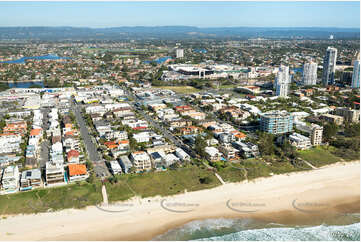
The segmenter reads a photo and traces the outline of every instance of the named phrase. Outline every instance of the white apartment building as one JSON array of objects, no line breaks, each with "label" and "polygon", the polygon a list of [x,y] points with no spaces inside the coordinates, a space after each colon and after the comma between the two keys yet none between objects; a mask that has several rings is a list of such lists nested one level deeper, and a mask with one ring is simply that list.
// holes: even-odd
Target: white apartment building
[{"label": "white apartment building", "polygon": [[292,145],[299,149],[305,150],[303,149],[308,149],[312,146],[310,138],[307,137],[297,133],[294,133],[289,136],[289,140],[291,144]]},{"label": "white apartment building", "polygon": [[54,185],[58,184],[60,184],[58,185],[65,184],[64,167],[63,164],[56,163],[46,162],[46,172],[45,170],[46,178],[46,182],[48,186],[50,185]]},{"label": "white apartment building", "polygon": [[311,143],[313,146],[317,146],[322,144],[323,128],[324,127],[314,124],[312,124],[311,127]]},{"label": "white apartment building", "polygon": [[305,63],[303,69],[303,76],[302,81],[303,79],[303,85],[307,86],[310,85],[316,85],[317,79],[317,67],[318,67],[317,63],[311,62],[307,63]]},{"label": "white apartment building", "polygon": [[138,143],[145,142],[149,142],[150,138],[150,136],[148,132],[140,132],[142,133],[137,133],[133,135],[133,137],[136,141]]},{"label": "white apartment building", "polygon": [[222,155],[217,148],[213,147],[205,147],[205,149],[206,155],[208,160],[213,161],[219,161],[221,159],[221,155]]},{"label": "white apartment building", "polygon": [[352,82],[351,87],[354,88],[360,88],[360,60],[356,60],[354,63],[354,66],[352,78]]},{"label": "white apartment building", "polygon": [[182,49],[176,49],[176,58],[183,58],[184,56],[184,50]]},{"label": "white apartment building", "polygon": [[139,152],[135,152],[131,153],[130,158],[137,172],[145,170],[151,170],[151,161],[150,157],[146,152],[142,151],[137,151]]},{"label": "white apartment building", "polygon": [[114,175],[116,174],[120,174],[122,173],[122,169],[118,161],[114,160],[112,160],[111,162],[110,160],[110,165],[113,173]]},{"label": "white apartment building", "polygon": [[175,155],[183,161],[191,159],[190,158],[190,157],[184,150],[180,148],[176,148],[175,153]]},{"label": "white apartment building", "polygon": [[18,166],[9,166],[5,168],[4,168],[1,173],[1,183],[0,194],[7,194],[17,192],[19,189],[19,185],[20,175],[19,171]]}]

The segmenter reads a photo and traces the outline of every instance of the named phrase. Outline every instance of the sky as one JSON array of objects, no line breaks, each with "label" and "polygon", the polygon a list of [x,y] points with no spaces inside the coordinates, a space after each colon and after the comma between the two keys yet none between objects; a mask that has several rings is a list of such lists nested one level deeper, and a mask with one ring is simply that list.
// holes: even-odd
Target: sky
[{"label": "sky", "polygon": [[360,1],[353,2],[0,2],[0,27],[15,26],[62,26],[85,27],[107,27],[130,26],[174,26],[178,25],[204,27],[234,27],[238,26],[255,27],[333,27],[360,28]]}]

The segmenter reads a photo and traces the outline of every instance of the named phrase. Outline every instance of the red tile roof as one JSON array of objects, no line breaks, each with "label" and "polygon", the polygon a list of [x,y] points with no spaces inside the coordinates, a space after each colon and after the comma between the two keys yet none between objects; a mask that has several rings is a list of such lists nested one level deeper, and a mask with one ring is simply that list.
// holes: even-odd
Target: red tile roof
[{"label": "red tile roof", "polygon": [[67,157],[69,161],[72,157],[79,157],[79,152],[75,150],[71,150],[67,153]]},{"label": "red tile roof", "polygon": [[69,164],[68,166],[69,172],[69,176],[80,175],[85,175],[87,173],[86,166],[87,165],[81,164]]}]

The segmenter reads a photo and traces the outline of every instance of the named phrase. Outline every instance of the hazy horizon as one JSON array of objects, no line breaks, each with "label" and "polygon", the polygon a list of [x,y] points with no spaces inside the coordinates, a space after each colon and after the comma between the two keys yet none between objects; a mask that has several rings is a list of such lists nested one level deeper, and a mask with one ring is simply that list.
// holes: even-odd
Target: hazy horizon
[{"label": "hazy horizon", "polygon": [[103,27],[81,26],[71,26],[67,25],[61,26],[48,26],[44,25],[22,26],[18,25],[20,26],[0,26],[0,28],[54,28],[84,28],[97,29],[118,28],[132,28],[143,27],[147,28],[168,27],[189,27],[202,29],[211,28],[322,28],[326,29],[330,28],[341,29],[360,29],[360,27],[346,27],[324,26],[320,27],[318,26],[301,26],[297,27],[287,26],[211,26],[203,27],[199,26],[183,25],[164,25],[144,26],[145,25],[129,26],[126,25],[122,26],[115,26]]},{"label": "hazy horizon", "polygon": [[98,28],[127,27],[152,27],[175,26],[186,26],[202,28],[252,27],[293,28],[360,28],[360,2],[342,2],[337,2],[0,2],[1,13],[0,18],[0,27],[75,27]]}]

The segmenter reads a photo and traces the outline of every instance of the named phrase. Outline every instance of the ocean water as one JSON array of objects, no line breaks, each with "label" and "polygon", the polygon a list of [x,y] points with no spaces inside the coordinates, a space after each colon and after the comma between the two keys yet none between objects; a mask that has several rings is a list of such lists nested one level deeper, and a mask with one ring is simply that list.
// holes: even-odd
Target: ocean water
[{"label": "ocean water", "polygon": [[[164,234],[157,236],[152,240],[168,240],[172,241],[177,240],[186,241],[191,240],[202,241],[206,240],[215,241],[246,241],[250,240],[261,241],[306,241],[360,241],[360,214],[345,214],[329,222],[330,224],[323,223],[318,225],[312,225],[292,226],[280,224],[263,222],[251,219],[213,219],[199,220],[188,223],[180,227],[170,230]],[[339,224],[340,222],[345,224]]]}]

